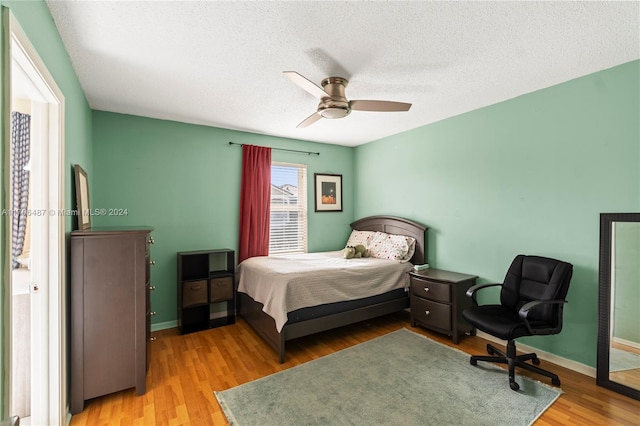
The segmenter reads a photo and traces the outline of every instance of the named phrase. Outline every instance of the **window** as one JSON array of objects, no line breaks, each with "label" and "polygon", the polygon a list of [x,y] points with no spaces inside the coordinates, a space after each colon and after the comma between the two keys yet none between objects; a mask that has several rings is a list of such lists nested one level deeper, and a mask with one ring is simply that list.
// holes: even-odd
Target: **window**
[{"label": "window", "polygon": [[288,253],[303,253],[307,251],[307,192],[306,165],[279,163],[272,163],[271,174],[270,236],[269,249],[269,255]]}]

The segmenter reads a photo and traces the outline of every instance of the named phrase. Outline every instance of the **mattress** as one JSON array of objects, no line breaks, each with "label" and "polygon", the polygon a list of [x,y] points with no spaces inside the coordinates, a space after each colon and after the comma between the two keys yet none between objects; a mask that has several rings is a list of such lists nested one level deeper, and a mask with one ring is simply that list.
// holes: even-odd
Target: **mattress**
[{"label": "mattress", "polygon": [[383,294],[396,289],[408,290],[409,284],[408,272],[412,267],[412,263],[399,263],[398,261],[374,258],[344,259],[341,251],[312,253],[280,256],[253,257],[242,262],[238,268],[239,281],[238,291],[246,294],[263,305],[263,311],[275,319],[277,331],[281,331],[283,326],[289,319],[289,313],[303,308],[340,302],[362,299]]}]

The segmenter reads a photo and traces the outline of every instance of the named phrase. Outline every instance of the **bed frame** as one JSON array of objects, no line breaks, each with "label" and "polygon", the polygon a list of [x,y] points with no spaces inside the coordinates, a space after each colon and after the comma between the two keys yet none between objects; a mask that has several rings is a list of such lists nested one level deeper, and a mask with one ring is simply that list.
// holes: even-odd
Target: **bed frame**
[{"label": "bed frame", "polygon": [[[408,293],[399,298],[347,311],[285,325],[281,332],[277,331],[274,318],[262,311],[263,305],[244,293],[239,292],[239,314],[278,354],[280,363],[285,363],[285,342],[297,338],[385,315],[405,309],[409,307],[409,300]],[[427,228],[410,220],[389,216],[370,216],[351,223],[351,228],[355,230],[374,231],[410,236],[416,239],[415,253],[410,261],[415,264],[422,264],[425,260],[425,232]]]}]

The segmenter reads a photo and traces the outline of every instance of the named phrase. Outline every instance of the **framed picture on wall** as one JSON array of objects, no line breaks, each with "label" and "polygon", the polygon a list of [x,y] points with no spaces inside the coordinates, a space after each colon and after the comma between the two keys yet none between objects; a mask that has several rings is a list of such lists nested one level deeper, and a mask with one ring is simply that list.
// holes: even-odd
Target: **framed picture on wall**
[{"label": "framed picture on wall", "polygon": [[325,174],[315,173],[315,212],[342,212],[342,175],[332,174]]},{"label": "framed picture on wall", "polygon": [[89,230],[91,227],[90,208],[89,199],[89,187],[87,174],[82,167],[76,164],[74,167],[76,200],[77,211],[78,229],[81,230]]}]

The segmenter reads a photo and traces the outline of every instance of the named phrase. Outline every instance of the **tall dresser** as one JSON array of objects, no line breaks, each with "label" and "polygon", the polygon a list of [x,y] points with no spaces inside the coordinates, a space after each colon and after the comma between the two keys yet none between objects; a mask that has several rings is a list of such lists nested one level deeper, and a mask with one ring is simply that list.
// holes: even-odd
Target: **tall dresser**
[{"label": "tall dresser", "polygon": [[86,400],[125,389],[135,387],[138,395],[146,393],[146,377],[150,356],[150,317],[154,314],[150,309],[150,267],[154,262],[150,260],[150,246],[153,242],[151,227],[105,228],[71,232],[71,288],[70,292],[71,310],[71,390],[70,410],[73,415],[82,411]]}]

